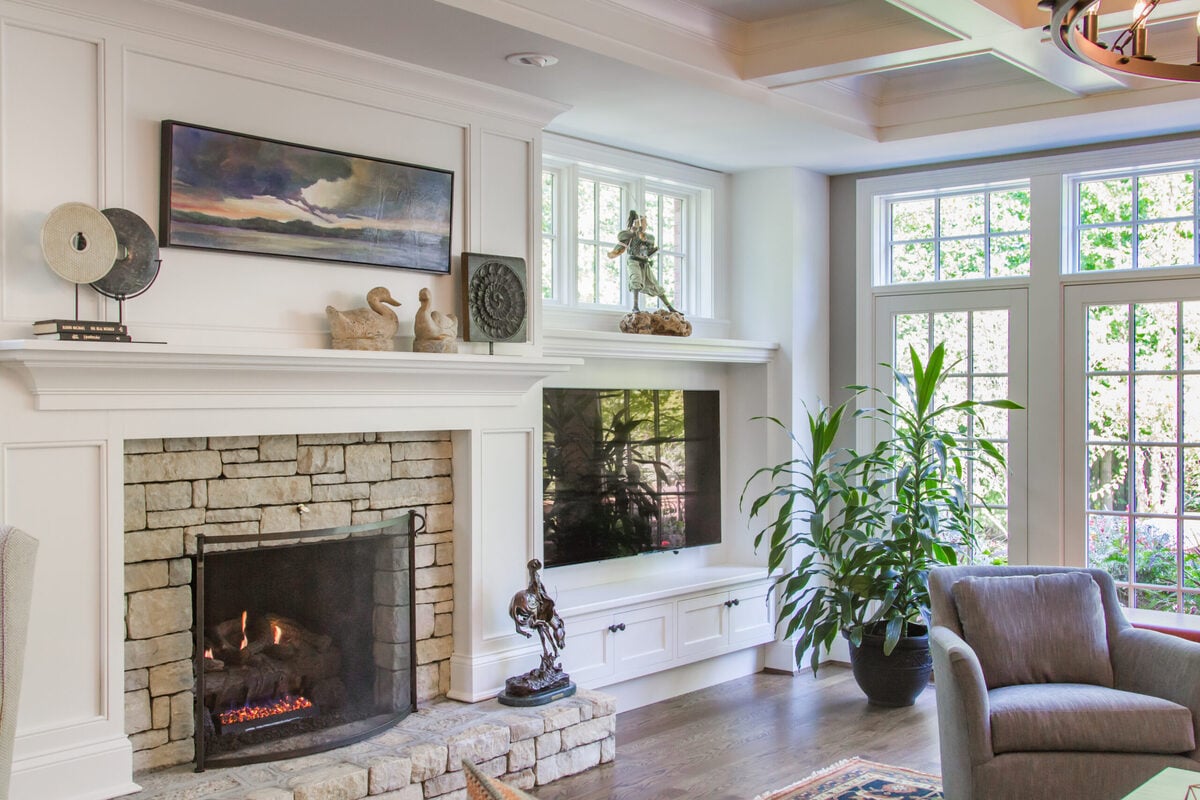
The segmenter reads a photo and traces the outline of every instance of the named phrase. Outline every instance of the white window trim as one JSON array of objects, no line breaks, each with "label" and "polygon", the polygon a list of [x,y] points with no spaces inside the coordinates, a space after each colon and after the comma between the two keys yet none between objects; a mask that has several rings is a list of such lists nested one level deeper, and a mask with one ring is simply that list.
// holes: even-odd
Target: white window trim
[{"label": "white window trim", "polygon": [[[1026,512],[1032,524],[1025,554],[1027,563],[1085,565],[1087,548],[1067,536],[1066,484],[1064,398],[1064,286],[1083,284],[1102,284],[1200,276],[1200,268],[1171,268],[1064,273],[1060,266],[1072,257],[1073,238],[1071,180],[1078,174],[1123,173],[1149,165],[1156,167],[1196,162],[1196,139],[1088,150],[1083,152],[1013,159],[969,166],[932,169],[858,180],[856,190],[856,381],[870,384],[879,359],[874,336],[876,299],[891,294],[1027,287],[1030,350],[1027,412],[1016,412],[1026,417],[1028,442],[1037,443],[1037,453],[1029,453]],[[884,220],[879,208],[884,198],[906,193],[921,194],[1028,179],[1031,186],[1031,276],[879,286]],[[870,439],[870,430],[859,429],[860,439]]]},{"label": "white window trim", "polygon": [[[616,323],[631,307],[632,302],[622,285],[623,306],[575,303],[575,255],[577,220],[574,212],[576,178],[593,177],[624,185],[626,192],[625,216],[630,208],[639,209],[646,190],[685,197],[688,201],[686,226],[689,272],[682,280],[682,295],[676,305],[684,308],[698,335],[720,337],[728,334],[727,278],[718,268],[728,262],[726,214],[718,214],[717,209],[726,207],[729,194],[729,175],[718,172],[548,133],[544,134],[542,170],[556,173],[560,180],[556,212],[559,216],[554,296],[543,300],[543,318],[550,329],[616,330]],[[541,280],[539,246],[537,277]]]}]

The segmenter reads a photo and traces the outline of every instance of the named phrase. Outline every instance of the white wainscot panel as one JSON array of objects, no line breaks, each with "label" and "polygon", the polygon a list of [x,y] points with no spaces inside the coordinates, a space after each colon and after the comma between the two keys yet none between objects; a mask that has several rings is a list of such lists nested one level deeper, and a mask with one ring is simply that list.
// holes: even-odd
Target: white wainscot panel
[{"label": "white wainscot panel", "polygon": [[[20,336],[30,334],[24,324],[38,319],[71,316],[74,309],[74,286],[53,274],[45,264],[40,248],[40,231],[49,210],[67,201],[100,204],[99,129],[99,66],[102,48],[95,42],[23,27],[4,22],[0,42],[2,86],[0,90],[1,147],[0,173],[3,177],[3,262],[0,266],[0,295],[3,323],[22,323],[12,331]],[[96,294],[87,288],[81,294],[81,314],[94,316],[100,306]]]},{"label": "white wainscot panel", "polygon": [[[529,198],[530,169],[529,164],[531,143],[525,140],[484,131],[481,137],[481,230],[480,245],[484,253],[525,257],[529,271],[534,267],[532,255],[527,252],[530,231],[529,209],[541,206]],[[540,277],[528,274],[528,285],[531,289],[540,285]],[[536,296],[531,290],[527,295]]]},{"label": "white wainscot panel", "polygon": [[[460,125],[421,118],[381,104],[360,103],[321,91],[282,86],[274,82],[139,53],[127,54],[124,164],[126,193],[125,205],[158,227],[160,122],[169,119],[362,155],[454,171],[452,253],[461,251],[465,216],[464,185],[466,130]],[[163,269],[152,290],[126,307],[131,328],[138,338],[162,338],[173,344],[193,344],[327,347],[329,343],[325,306],[347,309],[365,306],[365,294],[374,286],[386,286],[401,303],[398,349],[408,349],[420,288],[430,288],[436,309],[454,310],[456,282],[449,276],[410,270],[174,247],[163,249]]]},{"label": "white wainscot panel", "polygon": [[[104,619],[106,549],[104,545],[104,480],[105,444],[99,443],[11,444],[4,449],[4,522],[25,530],[39,541],[26,663],[40,667],[24,671],[17,730],[22,737],[89,722],[106,716],[103,667],[108,663]],[[62,502],[62,487],[70,487],[69,502]]]},{"label": "white wainscot panel", "polygon": [[528,576],[526,565],[531,556],[530,545],[531,447],[532,431],[486,431],[481,435],[482,493],[481,511],[482,529],[475,535],[479,553],[474,562],[481,573],[473,578],[482,589],[476,596],[482,612],[482,638],[486,640],[514,637],[514,625],[507,612],[511,595],[526,584]]}]

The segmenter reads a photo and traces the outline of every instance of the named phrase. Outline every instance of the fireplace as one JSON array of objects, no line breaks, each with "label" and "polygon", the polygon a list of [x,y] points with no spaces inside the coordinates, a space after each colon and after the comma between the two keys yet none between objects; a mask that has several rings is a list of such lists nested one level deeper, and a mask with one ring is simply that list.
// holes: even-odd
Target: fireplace
[{"label": "fireplace", "polygon": [[413,512],[363,525],[308,531],[197,537],[194,576],[196,655],[195,753],[197,769],[295,757],[360,741],[395,724],[415,708],[414,585],[412,574],[414,538],[425,518]]},{"label": "fireplace", "polygon": [[[389,722],[386,717],[446,694],[449,685],[454,599],[452,448],[449,431],[395,431],[383,432],[126,440],[126,725],[138,771],[193,761],[200,765],[272,758],[320,747],[331,737],[341,742]],[[322,609],[308,606],[320,593],[337,590]],[[266,713],[280,699],[290,707],[285,715]],[[304,689],[303,700],[286,697],[292,687]],[[409,533],[409,514],[421,522]],[[396,582],[405,564],[403,587]],[[298,670],[296,658],[310,665]]]}]

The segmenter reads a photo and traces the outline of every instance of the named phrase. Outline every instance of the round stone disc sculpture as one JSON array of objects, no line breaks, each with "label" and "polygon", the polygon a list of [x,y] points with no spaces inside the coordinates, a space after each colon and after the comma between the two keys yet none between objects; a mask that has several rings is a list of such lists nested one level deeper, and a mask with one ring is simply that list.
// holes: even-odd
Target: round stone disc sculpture
[{"label": "round stone disc sculpture", "polygon": [[526,342],[527,307],[525,263],[521,258],[464,253],[465,276],[464,303],[464,338],[469,341],[508,342]]},{"label": "round stone disc sculpture", "polygon": [[108,273],[91,284],[96,291],[105,296],[120,300],[134,297],[146,291],[156,278],[161,264],[157,239],[152,229],[138,214],[122,208],[108,208],[100,212],[108,219],[116,233],[117,239],[124,248],[125,257],[117,259]]},{"label": "round stone disc sculpture", "polygon": [[91,283],[102,278],[110,271],[118,254],[118,241],[116,233],[108,219],[98,210],[84,203],[73,202],[61,204],[50,212],[41,230],[41,243],[46,262],[57,275],[73,283]]}]

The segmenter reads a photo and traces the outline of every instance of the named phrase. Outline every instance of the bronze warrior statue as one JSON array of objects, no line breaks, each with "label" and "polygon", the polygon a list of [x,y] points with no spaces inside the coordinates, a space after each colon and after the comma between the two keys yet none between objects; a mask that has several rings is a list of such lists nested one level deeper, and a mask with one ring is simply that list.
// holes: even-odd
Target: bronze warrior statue
[{"label": "bronze warrior statue", "polygon": [[543,563],[535,558],[528,562],[529,579],[526,587],[514,594],[509,607],[509,615],[513,619],[517,633],[529,639],[534,631],[538,633],[543,649],[540,666],[525,674],[507,679],[505,691],[499,697],[500,702],[512,705],[534,705],[574,694],[575,687],[558,662],[559,653],[565,646],[565,624],[555,609],[555,602],[547,593],[538,575]]}]

